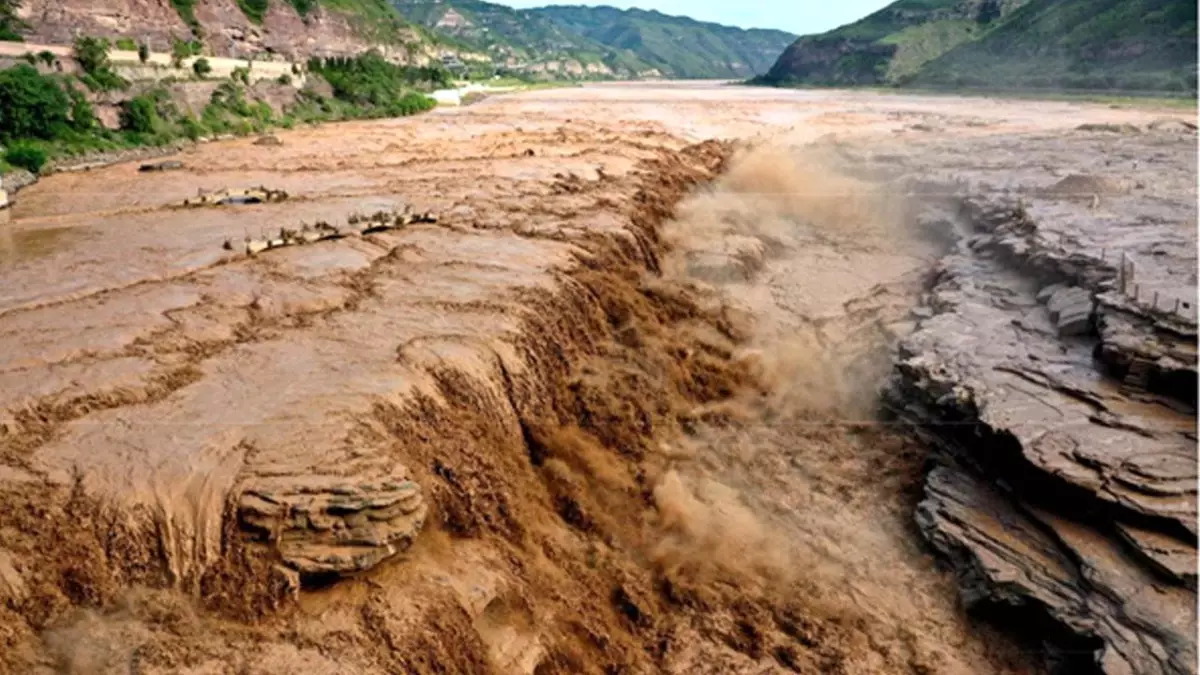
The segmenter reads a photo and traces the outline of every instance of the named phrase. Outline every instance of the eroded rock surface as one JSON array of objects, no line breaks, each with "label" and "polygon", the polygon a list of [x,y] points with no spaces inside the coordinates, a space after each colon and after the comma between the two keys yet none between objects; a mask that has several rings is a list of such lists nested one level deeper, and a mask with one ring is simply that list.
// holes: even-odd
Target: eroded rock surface
[{"label": "eroded rock surface", "polygon": [[[942,260],[916,331],[902,342],[889,404],[941,450],[941,465],[930,473],[917,521],[928,540],[954,563],[968,604],[1029,628],[1059,666],[1110,673],[1195,673],[1196,650],[1196,363],[1194,186],[1171,185],[1170,171],[1195,176],[1195,136],[1119,141],[1129,157],[1154,157],[1157,161],[1138,170],[1136,190],[1108,190],[1118,179],[1080,180],[1075,173],[1046,190],[1034,171],[1016,172],[1002,189],[984,182],[981,167],[970,167],[935,208],[955,223],[961,239],[953,252]],[[1064,199],[1083,188],[1090,200]],[[1129,268],[1135,259],[1137,290]]]}]

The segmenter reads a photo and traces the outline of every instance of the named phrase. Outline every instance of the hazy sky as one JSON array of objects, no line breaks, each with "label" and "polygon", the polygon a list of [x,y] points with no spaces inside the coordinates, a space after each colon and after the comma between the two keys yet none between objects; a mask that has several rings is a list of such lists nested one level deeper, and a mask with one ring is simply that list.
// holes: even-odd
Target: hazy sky
[{"label": "hazy sky", "polygon": [[590,5],[605,4],[622,8],[636,7],[656,10],[668,14],[689,16],[696,19],[750,28],[774,28],[800,34],[820,32],[854,21],[890,3],[890,0],[615,0],[608,2],[573,2],[569,0],[492,0],[519,8],[543,6],[549,4],[571,4]]}]

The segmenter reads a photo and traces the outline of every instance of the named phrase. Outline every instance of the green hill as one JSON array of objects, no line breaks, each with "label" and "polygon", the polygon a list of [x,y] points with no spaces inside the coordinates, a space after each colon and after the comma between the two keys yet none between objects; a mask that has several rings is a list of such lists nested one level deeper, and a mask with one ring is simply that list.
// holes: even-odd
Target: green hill
[{"label": "green hill", "polygon": [[959,45],[929,63],[910,80],[913,84],[935,86],[1000,86],[1008,88],[1042,88],[1168,92],[1196,91],[1197,7],[1194,0],[1041,0],[1028,4],[979,39]]},{"label": "green hill", "polygon": [[574,62],[586,74],[589,65],[600,75],[600,63],[615,76],[631,77],[648,66],[635,61],[618,59],[605,59],[605,48],[533,12],[476,0],[395,0],[395,6],[402,16],[412,22],[460,44],[487,53],[499,70],[531,68],[556,74],[565,68],[564,61]]},{"label": "green hill", "polygon": [[754,29],[748,30],[636,9],[622,10],[610,7],[550,6],[531,11],[596,42],[615,50],[626,50],[668,76],[683,78],[743,78],[766,72],[796,36],[783,31]]},{"label": "green hill", "polygon": [[477,0],[394,0],[396,8],[407,20],[491,55],[498,68],[556,75],[629,78],[643,76],[690,78],[743,78],[765,71],[796,36],[781,31],[741,29],[639,10],[621,10],[610,7],[575,7],[555,6],[525,10]]},{"label": "green hill", "polygon": [[760,82],[779,85],[887,85],[959,88],[1142,91],[1196,91],[1196,4],[1192,0],[900,0],[863,19],[824,34],[802,37],[789,47]]}]

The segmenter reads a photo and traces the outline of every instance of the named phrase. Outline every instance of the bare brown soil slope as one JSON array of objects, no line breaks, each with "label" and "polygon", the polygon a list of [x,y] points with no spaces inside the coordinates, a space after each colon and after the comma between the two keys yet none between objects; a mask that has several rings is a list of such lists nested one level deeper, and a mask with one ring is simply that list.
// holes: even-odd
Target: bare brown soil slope
[{"label": "bare brown soil slope", "polygon": [[[21,673],[134,673],[1026,672],[1033,666],[1013,646],[972,626],[909,525],[924,453],[903,436],[866,421],[893,341],[941,245],[914,226],[908,196],[857,175],[828,147],[733,155],[733,145],[703,138],[777,132],[807,117],[797,141],[844,129],[903,130],[930,101],[808,102],[773,92],[627,87],[494,99],[470,109],[411,119],[291,131],[272,149],[244,141],[206,146],[181,156],[186,170],[139,175],[133,165],[53,177],[22,193],[0,243],[5,269],[0,316],[0,669]],[[439,222],[243,255],[242,242],[321,221],[345,228],[353,215],[404,206],[439,214]],[[197,190],[261,185],[290,193],[282,203],[179,209]],[[1009,130],[1048,124],[1029,103],[988,110]],[[963,129],[979,105],[950,101],[943,106]],[[1123,121],[1124,112],[1093,109],[1090,119]]]}]

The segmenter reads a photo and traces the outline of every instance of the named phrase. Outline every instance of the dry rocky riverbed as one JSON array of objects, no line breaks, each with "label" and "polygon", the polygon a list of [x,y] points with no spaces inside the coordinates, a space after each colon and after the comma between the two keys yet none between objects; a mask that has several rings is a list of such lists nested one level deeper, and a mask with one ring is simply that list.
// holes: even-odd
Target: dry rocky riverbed
[{"label": "dry rocky riverbed", "polygon": [[[340,124],[281,133],[279,146],[244,140],[200,146],[176,156],[182,170],[139,173],[135,163],[51,177],[21,192],[0,240],[0,673],[63,673],[830,673],[1195,672],[1196,136],[1186,114],[1100,105],[649,84],[538,91],[404,120]],[[195,199],[225,188],[240,199]]]}]

